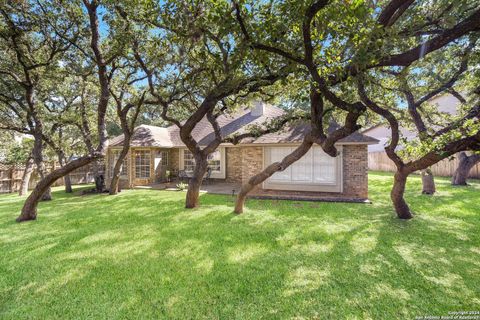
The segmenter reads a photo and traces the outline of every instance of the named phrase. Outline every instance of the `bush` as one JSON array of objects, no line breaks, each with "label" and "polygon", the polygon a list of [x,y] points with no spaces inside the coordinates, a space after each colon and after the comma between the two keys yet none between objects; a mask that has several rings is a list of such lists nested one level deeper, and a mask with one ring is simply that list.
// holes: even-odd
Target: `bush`
[{"label": "bush", "polygon": [[181,182],[177,184],[176,187],[178,189],[181,191],[185,190],[188,186],[189,185],[183,182]]}]

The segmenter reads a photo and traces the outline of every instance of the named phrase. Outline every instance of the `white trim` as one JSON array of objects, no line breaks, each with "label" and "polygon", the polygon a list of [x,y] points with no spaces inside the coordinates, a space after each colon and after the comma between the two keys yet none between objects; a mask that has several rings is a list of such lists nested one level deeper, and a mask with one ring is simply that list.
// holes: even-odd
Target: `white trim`
[{"label": "white trim", "polygon": [[[220,172],[218,172],[212,171],[211,176],[211,178],[216,179],[225,179],[226,177],[226,164],[225,147],[220,147],[216,150],[220,151]],[[186,148],[180,148],[179,157],[179,170],[184,170],[184,151],[188,149]]]}]

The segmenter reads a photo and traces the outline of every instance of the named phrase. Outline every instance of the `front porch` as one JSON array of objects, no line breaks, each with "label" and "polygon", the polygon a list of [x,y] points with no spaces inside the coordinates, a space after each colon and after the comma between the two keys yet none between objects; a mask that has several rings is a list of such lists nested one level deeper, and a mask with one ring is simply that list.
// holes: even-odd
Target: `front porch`
[{"label": "front porch", "polygon": [[[299,191],[273,190],[258,189],[253,191],[249,194],[248,198],[257,199],[285,200],[304,201],[333,202],[362,203],[371,203],[368,199],[352,198],[346,198],[344,194],[338,193],[313,192]],[[200,192],[205,193],[225,195],[236,196],[241,188],[241,184],[233,182],[219,181],[212,180],[207,183],[202,185]],[[171,182],[161,183],[156,183],[144,186],[136,186],[135,189],[148,189],[172,191],[176,191],[179,189],[175,186],[180,182],[176,181]]]}]

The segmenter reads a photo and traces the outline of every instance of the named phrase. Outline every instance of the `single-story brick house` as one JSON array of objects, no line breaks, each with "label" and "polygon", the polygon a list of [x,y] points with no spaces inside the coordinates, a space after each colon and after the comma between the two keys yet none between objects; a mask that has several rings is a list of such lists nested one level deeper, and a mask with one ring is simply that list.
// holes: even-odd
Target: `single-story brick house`
[{"label": "single-story brick house", "polygon": [[[274,194],[285,192],[303,193],[320,197],[333,197],[347,200],[368,199],[368,182],[367,173],[368,167],[367,146],[379,141],[357,132],[337,142],[339,155],[334,158],[329,156],[318,146],[313,147],[306,155],[284,171],[275,174],[261,185],[259,190]],[[181,170],[193,172],[194,160],[191,153],[181,141],[178,127],[172,126],[166,128],[146,125],[141,125],[135,128],[129,153],[123,167],[120,183],[122,188],[128,188],[164,182],[168,170],[173,177]],[[299,145],[305,133],[309,128],[305,124],[286,128],[279,132],[265,135],[258,138],[248,138],[235,145],[224,143],[210,156],[211,180],[241,184],[270,164],[281,159]],[[221,129],[222,135],[227,136],[234,133],[241,133],[253,124],[262,124],[272,118],[281,116],[283,112],[280,108],[262,103],[257,103],[253,109],[246,108],[233,115],[221,115],[218,119]],[[111,177],[114,165],[123,144],[123,134],[110,140],[107,156],[106,180],[108,184]],[[204,118],[195,128],[192,135],[202,145],[206,145],[215,136],[210,123]]]}]

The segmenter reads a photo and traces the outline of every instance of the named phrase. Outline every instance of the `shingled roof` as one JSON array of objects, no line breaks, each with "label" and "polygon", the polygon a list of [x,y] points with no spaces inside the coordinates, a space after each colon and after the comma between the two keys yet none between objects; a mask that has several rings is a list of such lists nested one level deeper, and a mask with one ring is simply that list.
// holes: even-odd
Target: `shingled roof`
[{"label": "shingled roof", "polygon": [[[156,147],[173,147],[174,145],[172,142],[170,133],[168,132],[168,128],[146,125],[140,125],[134,129],[134,131],[130,145],[133,147],[147,147],[151,146]],[[122,146],[124,139],[124,135],[122,134],[110,140],[109,143],[110,146]]]},{"label": "shingled roof", "polygon": [[[217,118],[221,131],[222,138],[234,133],[241,134],[251,125],[259,125],[284,114],[283,110],[275,106],[265,104],[262,106],[256,106],[262,108],[262,112],[256,112],[252,111],[248,108],[243,109],[233,115],[222,115]],[[168,148],[185,146],[181,140],[178,127],[174,125],[167,128],[145,125],[140,125],[134,129],[131,145],[133,147],[161,147]],[[290,143],[301,142],[305,133],[310,130],[309,124],[298,124],[298,125],[287,127],[279,132],[267,134],[257,138],[247,138],[242,140],[239,144],[267,144]],[[211,125],[205,116],[195,127],[192,133],[194,139],[204,146],[211,142],[214,138],[214,133]],[[374,144],[379,141],[363,134],[356,132],[351,135],[339,141],[339,144],[345,143]],[[110,140],[110,146],[123,146],[124,137],[123,134]],[[333,130],[332,125],[328,130]]]},{"label": "shingled roof", "polygon": [[[266,144],[289,143],[298,143],[302,142],[304,135],[309,132],[311,127],[310,124],[303,123],[293,126],[289,126],[280,131],[264,135],[257,138],[247,138],[242,140],[240,144]],[[354,133],[342,139],[341,139],[336,143],[340,144],[374,144],[378,143],[378,140],[358,132],[354,132]],[[328,128],[329,133],[335,130],[335,126],[330,125],[329,130]]]}]

